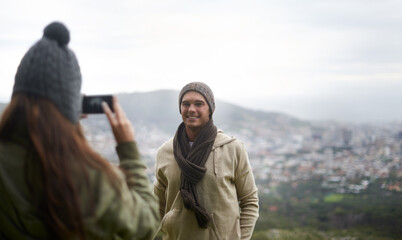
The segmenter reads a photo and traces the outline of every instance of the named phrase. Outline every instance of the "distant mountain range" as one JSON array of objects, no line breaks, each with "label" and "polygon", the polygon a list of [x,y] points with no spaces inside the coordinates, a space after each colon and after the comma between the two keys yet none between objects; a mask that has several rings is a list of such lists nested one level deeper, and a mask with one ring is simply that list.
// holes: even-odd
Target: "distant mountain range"
[{"label": "distant mountain range", "polygon": [[[129,119],[135,123],[155,126],[168,133],[174,133],[181,120],[178,99],[179,92],[172,90],[158,90],[160,91],[125,93],[116,95],[120,103],[124,109]],[[246,127],[257,130],[260,128],[268,128],[277,129],[291,126],[293,127],[309,125],[309,122],[300,120],[294,117],[276,112],[269,112],[252,110],[216,99],[216,109],[213,118],[218,127],[226,130],[237,131]],[[5,103],[0,103],[0,112],[2,112],[6,105]],[[96,117],[92,120],[96,121]]]},{"label": "distant mountain range", "polygon": [[[172,90],[160,90],[149,92],[140,93],[118,94],[117,96],[122,106],[125,110],[127,115],[132,121],[155,125],[166,132],[173,133],[182,120],[179,111],[179,107],[178,98],[179,92]],[[309,125],[309,123],[298,119],[291,116],[275,112],[256,111],[241,107],[227,102],[221,101],[216,99],[216,108],[213,117],[214,121],[217,126],[226,130],[236,131],[245,127],[253,126],[253,128],[279,128],[284,125],[299,126]]]}]

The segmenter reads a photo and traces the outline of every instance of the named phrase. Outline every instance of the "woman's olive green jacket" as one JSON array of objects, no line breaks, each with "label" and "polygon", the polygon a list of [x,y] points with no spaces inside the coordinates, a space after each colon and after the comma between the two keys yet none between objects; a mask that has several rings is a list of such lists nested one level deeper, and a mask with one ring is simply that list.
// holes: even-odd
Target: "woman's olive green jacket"
[{"label": "woman's olive green jacket", "polygon": [[[118,145],[116,149],[120,160],[120,167],[124,169],[124,173],[116,168],[119,176],[119,192],[114,188],[106,177],[104,173],[94,169],[89,169],[89,187],[80,187],[79,198],[79,203],[84,220],[86,235],[86,239],[150,239],[158,227],[159,221],[158,202],[152,191],[152,185],[147,178],[145,171],[146,166],[141,160],[136,144],[132,141]],[[12,141],[0,142],[0,239],[53,239],[41,214],[33,204],[31,193],[26,180],[26,173],[34,170],[27,168],[27,162],[33,163],[38,162],[37,155],[31,153],[27,138],[16,135]],[[80,186],[82,179],[73,177],[76,186]],[[36,191],[35,195],[40,195],[44,191],[39,189],[30,189]],[[89,195],[95,196],[95,201],[89,202]],[[39,185],[33,181],[29,186]],[[36,180],[40,179],[39,175]]]}]

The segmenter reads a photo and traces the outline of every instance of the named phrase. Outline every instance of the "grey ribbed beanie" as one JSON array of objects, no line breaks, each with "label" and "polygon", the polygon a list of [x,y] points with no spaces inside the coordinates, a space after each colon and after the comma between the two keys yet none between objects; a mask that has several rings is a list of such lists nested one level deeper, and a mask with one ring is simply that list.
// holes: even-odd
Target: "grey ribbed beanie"
[{"label": "grey ribbed beanie", "polygon": [[209,86],[204,83],[200,82],[191,82],[184,86],[180,92],[179,97],[179,111],[181,114],[181,110],[180,107],[182,99],[185,94],[190,91],[195,91],[203,95],[207,102],[209,106],[212,115],[215,109],[215,102],[213,93]]},{"label": "grey ribbed beanie", "polygon": [[53,22],[46,27],[42,38],[31,47],[22,59],[17,71],[13,90],[13,94],[19,92],[23,92],[35,94],[43,97],[53,102],[63,115],[72,122],[77,124],[81,110],[81,76],[79,64],[73,51],[68,48],[70,37],[69,32],[65,25],[59,22]]}]

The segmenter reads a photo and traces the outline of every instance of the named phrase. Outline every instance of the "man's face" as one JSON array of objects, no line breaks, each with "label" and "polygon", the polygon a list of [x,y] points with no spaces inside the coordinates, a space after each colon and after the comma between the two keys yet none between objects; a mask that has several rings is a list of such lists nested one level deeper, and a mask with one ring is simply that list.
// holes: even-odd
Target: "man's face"
[{"label": "man's face", "polygon": [[186,127],[193,130],[198,130],[202,128],[209,120],[209,115],[210,113],[208,104],[203,96],[199,93],[194,91],[190,91],[185,94],[182,99],[180,107],[181,111],[182,119]]}]

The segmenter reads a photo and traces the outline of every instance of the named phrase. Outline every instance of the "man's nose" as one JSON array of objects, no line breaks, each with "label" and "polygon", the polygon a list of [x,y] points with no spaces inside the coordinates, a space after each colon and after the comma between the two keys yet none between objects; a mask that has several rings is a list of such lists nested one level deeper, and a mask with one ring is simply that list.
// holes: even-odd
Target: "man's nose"
[{"label": "man's nose", "polygon": [[191,112],[195,111],[195,107],[194,104],[190,104],[189,111],[193,111]]}]

